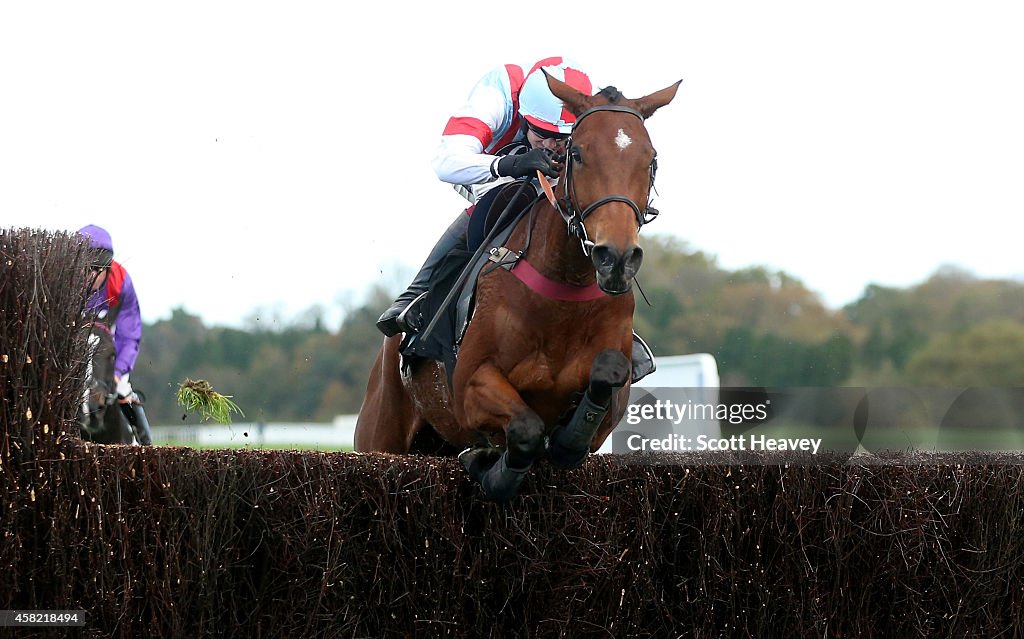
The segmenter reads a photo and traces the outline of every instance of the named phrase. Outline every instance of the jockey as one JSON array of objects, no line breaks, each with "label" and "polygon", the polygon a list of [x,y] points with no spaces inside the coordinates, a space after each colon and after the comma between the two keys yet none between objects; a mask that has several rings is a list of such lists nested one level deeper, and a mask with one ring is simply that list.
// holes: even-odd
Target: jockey
[{"label": "jockey", "polygon": [[[535,177],[537,170],[551,178],[559,177],[566,144],[576,118],[550,90],[542,69],[550,75],[587,95],[594,93],[590,77],[574,63],[561,57],[550,57],[537,62],[527,72],[513,63],[495,67],[476,83],[464,105],[450,118],[443,132],[432,162],[435,171],[441,181],[453,184],[458,192],[475,204],[488,190],[515,179]],[[387,336],[421,330],[414,302],[426,295],[433,270],[452,252],[466,247],[466,235],[473,206],[460,212],[433,248],[408,287],[377,320],[376,327]],[[645,343],[634,333],[633,364],[635,381],[654,370],[653,356]]]},{"label": "jockey", "polygon": [[89,286],[90,296],[86,304],[86,312],[92,314],[109,329],[113,337],[115,350],[114,378],[119,403],[128,406],[133,411],[132,425],[140,444],[147,445],[152,443],[151,434],[140,399],[131,386],[129,378],[136,361],[142,336],[143,327],[138,300],[132,279],[121,264],[113,260],[114,253],[111,235],[104,229],[95,225],[88,225],[78,230],[79,234],[88,239],[92,254],[92,261],[89,272]]},{"label": "jockey", "polygon": [[[550,91],[541,69],[590,96],[593,92],[589,76],[574,64],[560,57],[552,57],[537,62],[526,73],[521,67],[511,64],[496,67],[476,83],[464,105],[450,118],[443,132],[432,163],[440,180],[451,184],[471,202],[476,202],[487,190],[516,178],[531,177],[539,170],[550,177],[557,177],[562,167],[556,157],[562,153],[575,118]],[[380,317],[375,325],[387,336],[418,330],[413,313],[405,313],[415,300],[427,292],[432,271],[454,249],[463,245],[472,210],[471,206],[460,213],[431,251],[410,285]]]}]

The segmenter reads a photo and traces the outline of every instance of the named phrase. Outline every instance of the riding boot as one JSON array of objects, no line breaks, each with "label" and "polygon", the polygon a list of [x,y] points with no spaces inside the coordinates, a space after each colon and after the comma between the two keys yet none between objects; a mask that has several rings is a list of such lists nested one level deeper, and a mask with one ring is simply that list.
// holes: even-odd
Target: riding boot
[{"label": "riding boot", "polygon": [[406,311],[411,309],[413,302],[426,293],[430,284],[430,278],[435,269],[452,250],[465,246],[466,234],[471,217],[462,210],[456,219],[443,234],[428,256],[408,287],[380,317],[376,323],[377,328],[385,335],[390,337],[400,332],[410,332],[419,328]]},{"label": "riding boot", "polygon": [[147,418],[142,404],[136,402],[131,405],[136,418],[136,438],[139,444],[145,446],[152,445],[152,434],[150,425]]},{"label": "riding boot", "polygon": [[656,366],[654,356],[651,350],[644,340],[635,332],[633,332],[633,343],[631,361],[632,370],[631,381],[634,384],[656,370]]},{"label": "riding boot", "polygon": [[151,429],[142,404],[137,399],[133,398],[132,401],[118,404],[134,438],[141,445],[152,445],[152,440]]}]

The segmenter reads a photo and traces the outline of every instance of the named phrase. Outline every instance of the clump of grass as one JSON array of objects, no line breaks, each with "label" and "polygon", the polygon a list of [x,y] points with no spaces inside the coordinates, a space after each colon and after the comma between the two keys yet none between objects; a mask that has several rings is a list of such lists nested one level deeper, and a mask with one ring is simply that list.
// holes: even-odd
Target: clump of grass
[{"label": "clump of grass", "polygon": [[177,397],[178,404],[187,411],[198,413],[204,421],[213,420],[221,424],[230,424],[232,411],[244,417],[244,414],[238,405],[231,400],[231,396],[223,395],[215,391],[207,380],[194,380],[187,378],[179,386]]}]

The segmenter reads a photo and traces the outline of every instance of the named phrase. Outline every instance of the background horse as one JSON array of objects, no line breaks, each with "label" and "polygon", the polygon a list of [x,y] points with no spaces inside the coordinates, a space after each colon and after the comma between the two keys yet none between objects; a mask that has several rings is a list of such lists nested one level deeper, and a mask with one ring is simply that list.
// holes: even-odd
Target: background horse
[{"label": "background horse", "polygon": [[611,86],[590,97],[548,75],[549,88],[577,118],[562,174],[550,199],[540,199],[518,223],[506,245],[519,258],[513,268],[484,269],[478,277],[474,313],[459,350],[450,388],[443,364],[432,360],[415,360],[406,375],[400,371],[401,334],[385,339],[372,370],[355,431],[355,450],[408,453],[420,437],[437,435],[454,448],[473,447],[459,455],[465,467],[492,500],[505,501],[515,495],[532,463],[545,456],[561,469],[577,466],[605,440],[626,409],[631,369],[633,297],[632,282],[643,261],[637,233],[647,219],[656,155],[643,121],[674,98],[679,82],[640,99],[627,99]]},{"label": "background horse", "polygon": [[131,428],[117,404],[116,386],[114,380],[115,347],[112,335],[108,327],[100,322],[93,322],[87,326],[89,330],[86,369],[86,380],[79,422],[83,439],[100,443],[133,443],[133,434]]}]

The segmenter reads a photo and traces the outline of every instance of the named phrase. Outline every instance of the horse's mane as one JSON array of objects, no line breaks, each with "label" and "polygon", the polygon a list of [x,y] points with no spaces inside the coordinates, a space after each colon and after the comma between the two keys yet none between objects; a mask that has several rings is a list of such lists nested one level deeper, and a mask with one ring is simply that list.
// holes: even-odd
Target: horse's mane
[{"label": "horse's mane", "polygon": [[600,90],[597,95],[603,96],[609,103],[614,103],[623,97],[619,90],[613,86],[607,86]]}]

